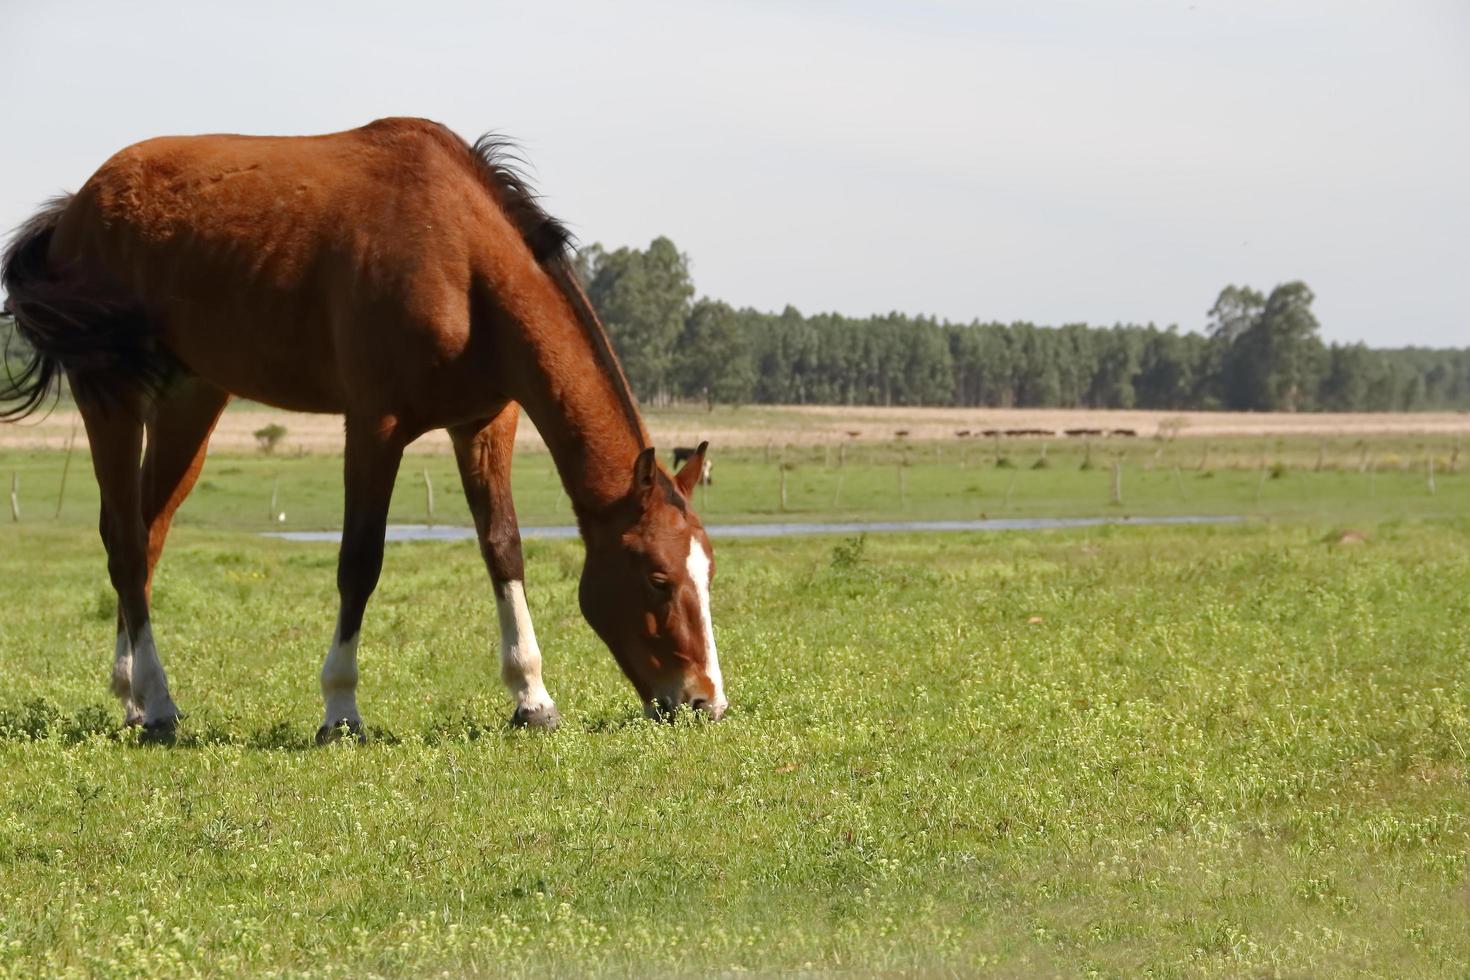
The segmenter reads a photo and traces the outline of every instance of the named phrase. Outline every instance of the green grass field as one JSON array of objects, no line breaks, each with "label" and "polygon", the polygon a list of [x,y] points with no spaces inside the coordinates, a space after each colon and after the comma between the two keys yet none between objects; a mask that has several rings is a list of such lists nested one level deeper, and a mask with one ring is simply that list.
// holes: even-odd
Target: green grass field
[{"label": "green grass field", "polygon": [[[156,584],[155,629],[185,721],[175,747],[139,746],[106,692],[115,611],[92,521],[96,495],[84,456],[73,460],[60,519],[53,519],[61,454],[0,455],[0,477],[20,473],[22,522],[0,526],[7,571],[0,639],[0,975],[363,975],[879,971],[1119,976],[1292,975],[1463,976],[1470,961],[1470,686],[1470,477],[1444,459],[1431,495],[1420,445],[1375,446],[1375,467],[1361,471],[1349,446],[1318,470],[1316,444],[1219,445],[1203,470],[1199,443],[1130,447],[1120,506],[1111,502],[1111,455],[1083,471],[1076,450],[1019,448],[1009,460],[924,458],[934,447],[881,447],[843,461],[789,454],[787,517],[1238,512],[1240,526],[722,541],[713,609],[733,709],[722,724],[652,725],[575,608],[580,544],[528,542],[527,585],[564,729],[550,736],[511,731],[494,660],[493,602],[475,548],[466,542],[391,546],[363,634],[361,697],[370,744],[309,748],[319,715],[315,675],[335,616],[334,547],[261,539],[273,487],[292,528],[335,526],[338,460],[213,457],[173,536]],[[778,460],[750,450],[723,458],[706,509],[708,520],[780,520]],[[448,458],[409,459],[393,519],[423,520],[422,468],[435,482],[440,521],[465,520]],[[564,523],[570,516],[542,456],[517,471],[523,522]]]},{"label": "green grass field", "polygon": [[[969,519],[981,517],[1203,514],[1324,521],[1453,517],[1470,512],[1470,463],[1453,437],[1316,440],[1296,438],[1155,441],[1150,439],[1097,442],[1089,451],[1078,440],[983,440],[905,445],[894,443],[714,451],[715,483],[699,490],[695,505],[707,523],[892,519]],[[319,529],[341,526],[341,456],[213,453],[175,526],[228,530]],[[98,495],[84,447],[67,468],[61,451],[0,451],[0,495],[18,478],[21,513],[27,523],[54,523],[60,523],[94,526]],[[425,473],[434,491],[434,521],[447,524],[470,523],[453,458],[446,453],[405,455],[389,519],[400,524],[428,522]],[[517,512],[524,525],[570,524],[572,512],[546,453],[521,453],[513,467]],[[1119,469],[1120,502],[1114,500],[1114,463]],[[1429,492],[1429,460],[1435,464],[1434,492]]]}]

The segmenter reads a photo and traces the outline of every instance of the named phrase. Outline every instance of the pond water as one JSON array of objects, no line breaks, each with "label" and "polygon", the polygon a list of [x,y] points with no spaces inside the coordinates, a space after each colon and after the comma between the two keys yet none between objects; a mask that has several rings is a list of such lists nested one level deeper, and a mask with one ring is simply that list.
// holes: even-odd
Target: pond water
[{"label": "pond water", "polygon": [[[1044,530],[1101,526],[1205,525],[1239,523],[1243,517],[1226,515],[1202,515],[1198,516],[1112,517],[1049,517],[960,520],[737,524],[709,525],[706,530],[714,538],[758,538],[808,535],[898,532],[927,532]],[[473,528],[460,526],[403,524],[388,525],[386,541],[470,540],[476,535]],[[340,531],[266,531],[267,536],[302,542],[339,542]],[[578,534],[575,526],[521,526],[522,539],[572,538]]]}]

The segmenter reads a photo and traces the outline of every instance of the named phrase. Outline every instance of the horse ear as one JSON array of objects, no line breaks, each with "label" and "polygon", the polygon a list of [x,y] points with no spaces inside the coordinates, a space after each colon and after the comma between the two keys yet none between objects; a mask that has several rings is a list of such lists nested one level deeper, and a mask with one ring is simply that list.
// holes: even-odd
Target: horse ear
[{"label": "horse ear", "polygon": [[646,494],[653,489],[656,471],[656,453],[654,447],[648,447],[641,451],[634,464],[633,483],[633,490],[635,494]]},{"label": "horse ear", "polygon": [[702,476],[705,456],[708,445],[708,441],[700,442],[698,447],[686,461],[675,477],[675,483],[679,490],[685,497],[689,497]]}]

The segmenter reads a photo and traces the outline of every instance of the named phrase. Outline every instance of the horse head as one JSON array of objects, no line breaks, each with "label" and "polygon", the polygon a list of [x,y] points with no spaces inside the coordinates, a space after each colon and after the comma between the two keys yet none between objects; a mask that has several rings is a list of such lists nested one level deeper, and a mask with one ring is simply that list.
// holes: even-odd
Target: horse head
[{"label": "horse head", "polygon": [[585,618],[608,646],[652,717],[666,717],[683,704],[716,721],[727,706],[710,617],[710,587],[715,569],[711,545],[704,528],[690,504],[691,491],[701,475],[707,446],[704,442],[673,478],[657,463],[654,448],[643,449],[634,463],[629,490],[624,498],[597,519],[583,522],[588,551],[578,595]]}]

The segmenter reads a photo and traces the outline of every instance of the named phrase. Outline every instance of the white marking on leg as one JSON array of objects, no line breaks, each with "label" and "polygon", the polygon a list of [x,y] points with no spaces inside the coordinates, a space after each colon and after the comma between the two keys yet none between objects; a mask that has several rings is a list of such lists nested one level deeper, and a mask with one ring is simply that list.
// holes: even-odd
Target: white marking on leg
[{"label": "white marking on leg", "polygon": [[142,711],[142,721],[145,726],[178,718],[178,711],[170,695],[165,673],[157,652],[150,624],[145,622],[132,644],[131,694],[134,702]]},{"label": "white marking on leg", "polygon": [[120,627],[117,634],[113,667],[111,679],[111,690],[121,701],[125,714],[125,724],[132,726],[141,724],[143,720],[142,712],[133,698],[132,687],[133,649],[125,629]]},{"label": "white marking on leg", "polygon": [[320,675],[320,686],[324,704],[324,726],[330,728],[345,720],[351,725],[361,725],[356,699],[356,691],[358,680],[357,653],[359,633],[344,640],[340,637],[340,622],[333,636],[332,644],[324,660]]},{"label": "white marking on leg", "polygon": [[541,657],[522,582],[517,579],[498,583],[494,586],[501,641],[501,677],[515,698],[518,709],[528,712],[555,707],[543,684]]},{"label": "white marking on leg", "polygon": [[687,571],[696,589],[699,601],[701,622],[706,652],[705,672],[714,689],[713,701],[710,707],[711,713],[717,715],[723,712],[728,705],[725,694],[712,625],[710,598],[711,563],[702,543],[691,536],[690,549],[687,561]]}]

